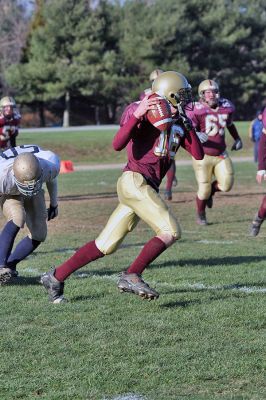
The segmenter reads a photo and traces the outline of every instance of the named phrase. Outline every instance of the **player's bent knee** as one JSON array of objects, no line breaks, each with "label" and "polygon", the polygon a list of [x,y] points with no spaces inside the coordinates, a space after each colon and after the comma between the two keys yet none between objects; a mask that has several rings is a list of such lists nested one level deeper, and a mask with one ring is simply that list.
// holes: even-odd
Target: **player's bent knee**
[{"label": "player's bent knee", "polygon": [[44,242],[46,240],[47,234],[42,234],[44,235],[37,234],[39,235],[34,235],[30,236],[32,240],[34,240],[40,242]]},{"label": "player's bent knee", "polygon": [[96,239],[95,242],[96,245],[99,250],[105,255],[109,255],[115,252],[118,248],[122,241],[112,242],[108,242],[104,243],[99,240]]},{"label": "player's bent knee", "polygon": [[233,181],[229,181],[231,182],[226,182],[223,184],[219,184],[219,189],[223,192],[228,192],[232,189],[233,185]]},{"label": "player's bent knee", "polygon": [[197,195],[200,200],[206,200],[210,197],[211,193],[211,185],[209,184],[205,184],[207,185],[200,185]]},{"label": "player's bent knee", "polygon": [[165,243],[166,247],[168,247],[172,245],[173,243],[181,238],[181,231],[180,227],[174,232],[166,232],[160,233],[156,236],[160,239]]},{"label": "player's bent knee", "polygon": [[22,215],[20,216],[15,216],[9,220],[12,220],[13,223],[20,228],[20,229],[24,227],[25,223],[25,217],[24,219]]},{"label": "player's bent knee", "polygon": [[41,229],[31,230],[29,233],[29,237],[34,240],[41,242],[44,242],[46,240],[47,234],[47,228],[45,229]]}]

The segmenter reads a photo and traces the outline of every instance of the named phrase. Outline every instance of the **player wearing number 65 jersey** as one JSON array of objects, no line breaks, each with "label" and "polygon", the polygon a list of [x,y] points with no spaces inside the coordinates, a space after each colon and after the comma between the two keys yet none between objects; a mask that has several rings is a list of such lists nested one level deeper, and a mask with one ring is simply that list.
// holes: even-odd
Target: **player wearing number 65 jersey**
[{"label": "player wearing number 65 jersey", "polygon": [[[23,145],[8,149],[0,154],[0,205],[7,222],[0,235],[0,284],[6,283],[13,277],[17,276],[16,265],[35,250],[45,239],[47,234],[47,225],[46,221],[55,218],[58,213],[57,209],[58,205],[57,200],[57,176],[60,170],[60,161],[57,155],[50,151],[42,149],[36,145]],[[26,224],[28,235],[18,243],[13,252],[12,250],[14,241],[19,231]],[[50,207],[46,209],[44,193],[42,186],[45,182],[49,194],[50,202]]]},{"label": "player wearing number 65 jersey", "polygon": [[122,274],[118,282],[119,290],[133,293],[148,299],[155,299],[160,295],[144,281],[141,275],[145,268],[181,236],[180,228],[177,220],[159,194],[159,186],[168,169],[175,154],[181,145],[197,159],[202,159],[204,154],[201,144],[194,130],[184,114],[183,110],[191,100],[191,88],[184,76],[174,71],[169,71],[163,73],[156,78],[152,87],[153,91],[169,101],[171,106],[172,113],[176,115],[176,124],[167,131],[161,131],[151,124],[146,117],[148,110],[154,109],[156,104],[161,101],[154,97],[145,96],[140,102],[133,103],[127,107],[122,116],[119,129],[113,140],[113,146],[116,152],[126,148],[128,160],[123,172],[117,183],[117,190],[119,203],[109,219],[105,227],[97,238],[81,247],[72,257],[54,270],[43,275],[41,280],[48,292],[51,301],[55,303],[63,301],[64,280],[78,269],[92,261],[109,254],[115,252],[127,234],[134,229],[140,219],[147,223],[155,233],[155,236],[146,243],[138,256],[133,262]]},{"label": "player wearing number 65 jersey", "polygon": [[233,185],[234,175],[233,166],[226,150],[225,131],[226,127],[234,140],[231,150],[240,150],[243,146],[237,130],[233,122],[234,105],[228,100],[220,97],[218,84],[212,80],[204,80],[199,84],[198,91],[200,101],[195,103],[193,111],[187,111],[187,115],[191,119],[199,137],[203,145],[205,155],[203,160],[197,160],[193,159],[193,166],[198,186],[198,190],[196,199],[197,215],[197,223],[200,225],[207,225],[206,212],[206,206],[212,208],[214,194],[219,191],[226,192],[230,191]]}]

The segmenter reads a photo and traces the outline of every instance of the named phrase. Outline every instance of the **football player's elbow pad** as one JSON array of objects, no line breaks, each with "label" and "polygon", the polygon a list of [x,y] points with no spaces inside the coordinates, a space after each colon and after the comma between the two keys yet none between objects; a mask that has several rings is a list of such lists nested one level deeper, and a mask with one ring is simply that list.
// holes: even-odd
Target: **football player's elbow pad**
[{"label": "football player's elbow pad", "polygon": [[237,151],[241,149],[242,149],[243,145],[243,144],[241,139],[239,139],[235,140],[235,141],[232,147],[231,146],[231,151]]}]

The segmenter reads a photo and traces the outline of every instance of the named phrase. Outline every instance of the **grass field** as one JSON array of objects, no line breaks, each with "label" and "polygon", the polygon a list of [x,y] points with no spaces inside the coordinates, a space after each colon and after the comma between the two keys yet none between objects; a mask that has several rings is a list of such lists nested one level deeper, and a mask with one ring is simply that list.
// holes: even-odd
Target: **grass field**
[{"label": "grass field", "polygon": [[[59,176],[60,214],[56,220],[49,222],[49,236],[36,253],[20,264],[18,281],[0,288],[1,303],[0,353],[0,399],[99,400],[172,400],[178,399],[201,400],[231,399],[238,400],[262,400],[266,398],[265,370],[265,252],[266,226],[262,226],[260,236],[251,239],[248,233],[250,224],[266,187],[257,185],[255,180],[256,164],[250,163],[235,163],[235,185],[229,194],[216,194],[214,208],[208,212],[209,226],[202,227],[195,225],[195,209],[194,202],[196,186],[191,166],[177,168],[178,183],[170,206],[178,216],[183,232],[182,239],[159,257],[144,273],[144,278],[162,294],[156,302],[148,302],[129,294],[120,294],[116,287],[117,275],[130,264],[153,233],[145,224],[140,223],[115,254],[102,258],[76,272],[66,283],[65,293],[69,303],[54,305],[48,302],[46,293],[38,281],[41,273],[65,260],[81,245],[97,236],[117,203],[115,186],[120,170],[76,172]],[[52,149],[54,145],[51,136],[38,135],[37,143]],[[93,147],[87,145],[87,162],[91,162],[98,142],[95,138]],[[66,137],[72,152],[75,146],[82,147],[69,132]],[[104,147],[108,146],[108,137],[103,134]],[[28,134],[25,144],[32,142],[32,134]],[[60,141],[55,133],[53,137],[60,149]],[[110,152],[109,161],[119,162]],[[245,155],[252,155],[250,146]],[[77,162],[86,162],[78,157]],[[71,156],[66,152],[60,156]],[[1,217],[1,227],[5,221]]]},{"label": "grass field", "polygon": [[[18,137],[18,145],[23,144],[34,144],[35,142],[39,145],[45,148],[49,148],[59,154],[62,159],[70,159],[75,163],[82,164],[111,163],[111,162],[120,163],[126,161],[126,155],[124,151],[120,152],[115,152],[112,148],[112,141],[115,131],[111,130],[81,131],[68,132],[57,129],[53,132],[39,132],[21,133]],[[244,144],[244,149],[240,152],[234,152],[234,156],[238,157],[252,155],[252,144],[248,138],[248,134],[249,122],[238,122],[236,124]],[[182,148],[178,155],[178,158],[185,158],[189,159],[190,157]],[[228,143],[229,149],[233,143],[233,140],[227,131]]]}]

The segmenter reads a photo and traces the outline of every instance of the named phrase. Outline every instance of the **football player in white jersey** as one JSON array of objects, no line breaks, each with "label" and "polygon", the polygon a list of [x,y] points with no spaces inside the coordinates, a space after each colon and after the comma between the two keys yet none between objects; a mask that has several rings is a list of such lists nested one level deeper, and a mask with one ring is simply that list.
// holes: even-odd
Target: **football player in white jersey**
[{"label": "football player in white jersey", "polygon": [[[45,150],[36,145],[23,145],[8,149],[0,154],[0,204],[3,214],[7,221],[0,235],[0,284],[6,283],[13,277],[17,277],[16,265],[30,254],[46,239],[47,233],[47,222],[58,215],[57,186],[57,179],[60,169],[60,160],[58,156],[51,151]],[[21,240],[13,251],[12,250],[15,239],[19,231],[26,224],[28,235]],[[48,210],[46,207],[44,193],[42,186],[45,182],[50,200],[50,204]]]}]

